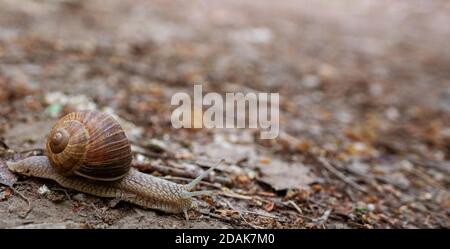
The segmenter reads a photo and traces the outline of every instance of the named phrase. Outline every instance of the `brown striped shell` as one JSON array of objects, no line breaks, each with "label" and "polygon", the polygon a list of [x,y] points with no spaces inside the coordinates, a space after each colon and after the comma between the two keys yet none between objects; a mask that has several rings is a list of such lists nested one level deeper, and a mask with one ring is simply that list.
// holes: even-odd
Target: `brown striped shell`
[{"label": "brown striped shell", "polygon": [[59,120],[53,127],[48,137],[46,145],[47,153],[51,164],[61,175],[79,175],[90,179],[108,181],[120,179],[128,173],[131,166],[132,157],[130,144],[123,130],[118,122],[108,114],[97,111],[82,111],[68,114]]}]

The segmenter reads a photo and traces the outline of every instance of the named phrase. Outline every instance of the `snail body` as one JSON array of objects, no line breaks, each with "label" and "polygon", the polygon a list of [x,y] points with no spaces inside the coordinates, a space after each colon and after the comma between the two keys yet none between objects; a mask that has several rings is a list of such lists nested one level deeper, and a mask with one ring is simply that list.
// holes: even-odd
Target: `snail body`
[{"label": "snail body", "polygon": [[117,121],[107,114],[96,111],[72,112],[59,120],[53,127],[50,133],[46,144],[47,156],[32,156],[16,162],[7,162],[8,167],[11,171],[23,175],[54,180],[61,186],[100,197],[107,197],[129,202],[148,208],[155,209],[170,213],[179,213],[184,212],[187,219],[187,211],[193,207],[192,197],[209,193],[209,191],[190,191],[207,175],[220,164],[216,164],[187,185],[182,185],[131,169],[131,146],[125,134]]}]

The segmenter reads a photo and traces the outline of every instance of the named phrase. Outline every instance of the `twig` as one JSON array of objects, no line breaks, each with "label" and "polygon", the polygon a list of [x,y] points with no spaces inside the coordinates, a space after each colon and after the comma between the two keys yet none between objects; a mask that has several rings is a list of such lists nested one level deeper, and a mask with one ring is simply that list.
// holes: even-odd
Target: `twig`
[{"label": "twig", "polygon": [[[147,162],[134,162],[133,161],[132,166],[140,171],[144,172],[151,173],[156,171],[161,173],[164,175],[178,176],[180,177],[191,178],[193,179],[197,177],[197,176],[201,174],[197,171],[188,171],[180,169],[159,164],[155,163]],[[206,181],[213,182],[217,182],[221,184],[228,185],[231,183],[231,180],[227,178],[219,177],[212,177],[208,176],[203,179]]]},{"label": "twig", "polygon": [[420,170],[415,168],[412,168],[408,171],[411,173],[415,175],[420,178],[428,184],[438,189],[445,191],[447,191],[445,187],[444,187],[438,182],[428,175]]},{"label": "twig", "polygon": [[202,210],[198,210],[198,212],[202,213],[202,214],[210,216],[216,218],[228,221],[231,221],[231,218],[226,216],[222,216],[208,211]]},{"label": "twig", "polygon": [[291,200],[287,202],[292,205],[300,214],[303,214],[302,210],[300,209],[296,203]]},{"label": "twig", "polygon": [[254,229],[261,229],[263,228],[255,225],[250,224],[243,216],[242,213],[239,213],[239,215],[244,222],[248,225]]},{"label": "twig", "polygon": [[228,200],[224,200],[230,208],[240,213],[244,213],[255,214],[255,215],[267,217],[275,219],[279,219],[279,217],[274,215],[269,214],[265,214],[256,212],[243,209],[239,209],[234,207]]},{"label": "twig", "polygon": [[102,218],[103,213],[96,207],[94,203],[90,202],[89,203],[85,202],[87,205],[88,206],[92,207],[94,210],[94,212],[95,216],[101,220],[103,220],[103,216]]},{"label": "twig", "polygon": [[335,168],[323,157],[318,157],[316,158],[319,163],[329,171],[335,175],[337,177],[349,185],[362,192],[368,194],[368,191],[364,188],[340,172]]},{"label": "twig", "polygon": [[[309,198],[307,200],[308,203],[311,203],[317,206],[322,208],[326,208],[328,206],[323,203],[318,201],[313,200],[315,199]],[[310,204],[307,205],[311,206]]]},{"label": "twig", "polygon": [[228,190],[226,191],[219,192],[219,194],[225,196],[234,198],[238,199],[249,200],[255,199],[252,197],[239,194],[236,193],[231,191],[232,190]]},{"label": "twig", "polygon": [[327,209],[329,210],[326,210],[322,216],[318,218],[313,220],[315,224],[319,226],[324,224],[328,219],[331,213],[331,209]]},{"label": "twig", "polygon": [[158,164],[159,163],[143,162],[138,162],[134,161],[132,164],[132,167],[136,168],[141,171],[149,173],[155,172],[156,171],[161,173],[165,175],[172,175],[186,177],[191,178],[195,178],[196,174],[196,173],[183,170]]},{"label": "twig", "polygon": [[225,201],[230,208],[235,211],[238,212],[239,215],[242,220],[248,225],[254,229],[261,229],[261,227],[256,226],[249,223],[242,214],[243,212],[243,210],[238,209],[233,206],[228,200],[225,200]]},{"label": "twig", "polygon": [[166,155],[164,155],[160,153],[146,151],[142,151],[138,150],[140,151],[132,151],[132,153],[136,155],[136,154],[140,154],[145,156],[149,158],[153,158],[166,159],[174,159],[174,157]]},{"label": "twig", "polygon": [[[304,219],[306,219],[310,221],[314,221],[314,218],[309,217],[304,215],[303,214],[302,210],[299,208],[297,204],[296,204],[291,200],[291,201],[286,202],[282,202],[278,203],[281,204],[285,206],[286,207],[290,207],[292,205],[299,213],[298,216]],[[288,204],[292,204],[290,205]]]},{"label": "twig", "polygon": [[440,162],[435,160],[425,160],[415,159],[410,156],[407,156],[408,160],[412,162],[413,164],[421,166],[425,168],[430,168],[430,167],[447,174],[450,173],[450,163],[445,164],[444,162]]},{"label": "twig", "polygon": [[32,208],[32,206],[30,200],[26,197],[19,191],[13,187],[12,186],[8,187],[10,188],[21,198],[26,201],[26,202],[28,206],[28,207],[24,214],[19,214],[19,217],[24,218],[26,218],[29,213],[31,212]]},{"label": "twig", "polygon": [[242,211],[249,214],[254,214],[260,216],[262,216],[275,219],[279,219],[281,218],[275,215],[269,214],[265,214],[257,212],[245,210]]},{"label": "twig", "polygon": [[[219,192],[216,194],[220,195],[233,198],[244,200],[256,200],[260,201],[264,203],[271,203],[272,201],[267,200],[263,199],[258,196],[248,196],[236,193],[231,190],[227,189],[221,189],[223,190]],[[276,200],[275,202],[277,203]]]}]

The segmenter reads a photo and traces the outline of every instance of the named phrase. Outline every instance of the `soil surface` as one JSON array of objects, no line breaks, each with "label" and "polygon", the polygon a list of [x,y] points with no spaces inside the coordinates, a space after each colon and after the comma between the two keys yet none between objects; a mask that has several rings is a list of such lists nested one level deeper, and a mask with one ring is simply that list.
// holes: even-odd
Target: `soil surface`
[{"label": "soil surface", "polygon": [[[113,204],[110,200],[62,188],[54,181],[20,176],[13,187],[0,184],[0,228],[26,227],[83,228],[450,228],[450,144],[450,5],[449,1],[248,1],[123,1],[29,0],[0,0],[0,159],[6,161],[44,154],[46,136],[55,122],[70,111],[97,109],[113,114],[122,124],[133,146],[134,166],[141,171],[185,184],[223,157],[227,161],[196,188],[215,190],[214,195],[197,198],[198,207],[189,212],[189,222],[181,215],[143,209],[128,203]],[[261,140],[257,129],[175,129],[171,127],[171,97],[178,92],[193,94],[193,84],[203,84],[203,92],[264,92],[280,94],[280,131],[277,139]]]}]

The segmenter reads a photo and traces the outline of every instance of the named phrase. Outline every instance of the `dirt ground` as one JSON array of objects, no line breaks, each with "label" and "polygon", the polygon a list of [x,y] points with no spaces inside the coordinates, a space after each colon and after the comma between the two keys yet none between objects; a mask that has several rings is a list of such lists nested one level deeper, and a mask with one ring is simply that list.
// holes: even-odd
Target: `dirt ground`
[{"label": "dirt ground", "polygon": [[[187,222],[182,215],[169,215],[122,202],[113,208],[108,200],[66,189],[49,180],[21,177],[13,188],[0,185],[0,228],[28,227],[133,228],[450,228],[450,138],[450,1],[307,1],[151,1],[137,0],[127,1],[25,0],[0,0],[0,156],[4,160],[16,160],[35,154],[42,154],[47,133],[59,117],[76,110],[96,109],[112,113],[119,117],[133,145],[135,165],[139,170],[181,183],[193,178],[218,159],[225,158],[227,162],[197,188],[215,190],[214,196],[198,198],[199,207],[189,213],[191,219]],[[195,83],[202,83],[204,92],[274,92],[280,94],[280,134],[276,139],[262,140],[255,129],[173,129],[170,123],[172,95],[178,91],[192,94]],[[26,216],[27,204],[17,192],[29,199],[32,209]]]}]

